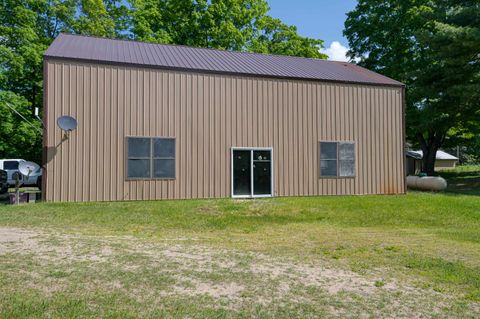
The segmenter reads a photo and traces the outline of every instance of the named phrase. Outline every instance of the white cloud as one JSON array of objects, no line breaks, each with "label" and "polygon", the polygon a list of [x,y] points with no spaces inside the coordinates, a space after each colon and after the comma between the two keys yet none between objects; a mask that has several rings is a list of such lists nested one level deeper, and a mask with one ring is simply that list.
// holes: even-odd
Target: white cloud
[{"label": "white cloud", "polygon": [[350,60],[346,57],[346,54],[348,50],[348,48],[344,46],[339,42],[335,41],[331,43],[330,47],[324,49],[320,49],[321,53],[327,54],[329,56],[329,60],[347,62]]}]

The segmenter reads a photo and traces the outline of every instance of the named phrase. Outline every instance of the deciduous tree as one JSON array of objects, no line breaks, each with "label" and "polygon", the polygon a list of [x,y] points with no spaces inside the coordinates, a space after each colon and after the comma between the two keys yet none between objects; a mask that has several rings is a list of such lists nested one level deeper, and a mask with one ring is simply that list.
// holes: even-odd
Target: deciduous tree
[{"label": "deciduous tree", "polygon": [[130,0],[132,5],[132,33],[134,38],[146,41],[181,44],[193,46],[231,50],[299,56],[317,58],[327,58],[319,50],[324,42],[320,40],[300,36],[295,26],[289,26],[268,15],[269,6],[265,0],[179,0]]},{"label": "deciduous tree", "polygon": [[401,81],[407,85],[407,128],[408,138],[422,148],[424,154],[422,170],[429,174],[434,174],[435,153],[443,145],[447,146],[450,140],[478,134],[480,115],[480,2],[473,0],[385,0],[360,0],[356,8],[348,14],[344,32],[350,44],[349,57],[360,60],[361,65]]}]

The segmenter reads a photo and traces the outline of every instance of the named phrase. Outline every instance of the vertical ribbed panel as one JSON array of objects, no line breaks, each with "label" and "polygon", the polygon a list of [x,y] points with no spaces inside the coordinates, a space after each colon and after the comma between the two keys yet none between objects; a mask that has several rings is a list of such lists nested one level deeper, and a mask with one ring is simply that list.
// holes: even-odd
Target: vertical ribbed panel
[{"label": "vertical ribbed panel", "polygon": [[[231,147],[272,147],[274,156],[274,196],[370,194],[392,194],[404,192],[403,111],[402,88],[356,85],[178,72],[119,66],[48,61],[47,66],[48,148],[46,171],[46,199],[50,201],[94,201],[229,197],[231,193]],[[154,136],[176,137],[176,180],[125,181],[125,136]],[[356,178],[319,178],[319,141],[354,141],[356,146]],[[61,114],[77,117],[79,127],[65,139],[61,130],[56,127],[56,120]]]}]

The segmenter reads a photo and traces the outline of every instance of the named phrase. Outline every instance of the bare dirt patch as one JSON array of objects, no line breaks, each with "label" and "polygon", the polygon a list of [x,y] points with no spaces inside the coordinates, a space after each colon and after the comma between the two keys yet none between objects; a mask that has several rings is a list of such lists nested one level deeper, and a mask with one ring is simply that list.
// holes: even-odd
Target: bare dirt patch
[{"label": "bare dirt patch", "polygon": [[36,247],[40,233],[34,231],[26,230],[18,228],[14,228],[0,227],[0,254],[4,254],[8,252],[16,252],[23,251],[28,252],[32,250],[32,248]]},{"label": "bare dirt patch", "polygon": [[241,285],[233,282],[229,283],[219,284],[203,282],[196,279],[190,279],[188,282],[188,287],[178,286],[175,287],[175,292],[184,295],[194,296],[195,295],[207,295],[211,297],[216,299],[221,298],[226,298],[231,300],[238,299],[240,294],[245,288]]}]

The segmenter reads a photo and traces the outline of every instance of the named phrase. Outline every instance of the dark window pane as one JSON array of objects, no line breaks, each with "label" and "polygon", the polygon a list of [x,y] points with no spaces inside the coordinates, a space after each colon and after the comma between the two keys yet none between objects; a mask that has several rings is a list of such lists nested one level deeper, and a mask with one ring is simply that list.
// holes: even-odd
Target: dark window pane
[{"label": "dark window pane", "polygon": [[251,196],[251,158],[250,159],[251,153],[250,151],[233,151],[233,191],[234,195],[244,195]]},{"label": "dark window pane", "polygon": [[173,139],[156,138],[153,142],[154,143],[153,147],[154,157],[164,157],[175,158],[175,140]]},{"label": "dark window pane", "polygon": [[339,176],[344,177],[354,177],[355,175],[355,161],[348,160],[346,161],[339,161]]},{"label": "dark window pane", "polygon": [[254,151],[253,153],[253,157],[254,161],[259,161],[257,160],[263,161],[272,159],[271,158],[271,152],[269,151]]},{"label": "dark window pane", "polygon": [[254,195],[271,195],[271,162],[254,162],[253,168],[254,178]]},{"label": "dark window pane", "polygon": [[321,176],[337,176],[337,161],[333,160],[321,160],[320,163],[320,170]]},{"label": "dark window pane", "polygon": [[9,170],[17,170],[19,166],[19,162],[17,161],[5,161],[4,164],[4,168],[2,169]]},{"label": "dark window pane", "polygon": [[337,158],[337,143],[335,142],[320,142],[320,159],[327,159],[336,160]]},{"label": "dark window pane", "polygon": [[153,163],[153,177],[156,178],[175,178],[175,160],[173,159],[155,159]]},{"label": "dark window pane", "polygon": [[355,147],[353,143],[339,143],[339,160],[355,160]]},{"label": "dark window pane", "polygon": [[127,176],[130,178],[149,178],[151,177],[150,170],[150,160],[148,159],[129,159],[128,162],[128,171]]},{"label": "dark window pane", "polygon": [[128,138],[128,157],[150,157],[150,138]]}]

